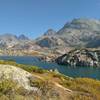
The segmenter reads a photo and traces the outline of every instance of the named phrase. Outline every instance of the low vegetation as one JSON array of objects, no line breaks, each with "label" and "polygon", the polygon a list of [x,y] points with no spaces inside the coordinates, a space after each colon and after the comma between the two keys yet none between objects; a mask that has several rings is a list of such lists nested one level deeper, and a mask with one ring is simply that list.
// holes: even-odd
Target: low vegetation
[{"label": "low vegetation", "polygon": [[[100,81],[98,80],[91,79],[87,78],[74,78],[68,77],[58,73],[52,72],[45,70],[42,69],[35,66],[26,65],[20,64],[18,64],[12,61],[2,61],[4,60],[0,61],[0,64],[13,65],[17,67],[21,68],[33,74],[34,75],[39,77],[39,79],[34,81],[35,80],[30,80],[31,86],[38,87],[39,91],[34,93],[35,92],[30,92],[26,91],[23,87],[18,87],[16,83],[11,80],[4,80],[1,82],[0,83],[0,100],[9,100],[8,98],[10,98],[10,100],[34,100],[46,100],[48,99],[46,98],[51,98],[47,100],[62,100],[60,97],[64,98],[63,100],[66,100],[64,92],[66,92],[67,91],[62,91],[62,89],[56,89],[56,92],[55,90],[56,86],[53,84],[56,83],[63,87],[64,88],[68,89],[72,91],[72,94],[68,100],[100,100]],[[64,93],[61,95],[59,95],[59,93]],[[60,86],[59,88],[61,88]],[[15,98],[17,99],[14,99]]]},{"label": "low vegetation", "polygon": [[48,71],[41,68],[34,66],[21,64],[17,64],[15,61],[11,60],[6,61],[2,60],[0,60],[0,64],[11,65],[21,68],[29,72],[34,72],[41,73],[41,74],[46,72]]},{"label": "low vegetation", "polygon": [[[17,85],[18,84],[10,79],[8,81],[7,79],[0,82],[0,100],[19,100],[25,99],[25,95],[26,96],[28,92],[25,91],[25,89]],[[15,99],[15,98],[16,98],[17,99]]]},{"label": "low vegetation", "polygon": [[[73,79],[66,79],[68,80],[64,79],[59,83],[65,87],[70,89],[76,92],[78,94],[73,98],[76,100],[100,100],[100,81],[87,78],[77,78]],[[78,99],[75,99],[76,98]],[[83,99],[84,98],[86,99]]]}]

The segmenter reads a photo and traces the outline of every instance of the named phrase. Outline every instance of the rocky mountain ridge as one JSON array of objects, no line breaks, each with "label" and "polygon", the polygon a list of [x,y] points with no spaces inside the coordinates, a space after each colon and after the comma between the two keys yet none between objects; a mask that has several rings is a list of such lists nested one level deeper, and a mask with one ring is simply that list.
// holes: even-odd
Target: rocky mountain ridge
[{"label": "rocky mountain ridge", "polygon": [[[80,19],[75,19],[70,22],[68,22],[64,25],[65,26],[58,31],[54,33],[56,34],[52,34],[52,31],[50,35],[50,31],[49,30],[49,35],[44,35],[37,40],[36,43],[43,47],[48,47],[50,48],[60,46],[65,47],[63,46],[72,47],[99,47],[100,45],[99,43],[100,39],[100,20],[92,19],[78,18]],[[47,31],[46,33],[48,34]],[[90,45],[91,44],[93,45]]]},{"label": "rocky mountain ridge", "polygon": [[73,47],[74,48],[84,48],[82,47],[89,48],[96,48],[100,47],[100,20],[92,19],[80,18],[78,19],[74,19],[70,22],[67,22],[60,30],[56,31],[52,29],[50,29],[46,32],[40,37],[34,40],[30,39],[24,35],[17,36],[12,34],[6,34],[0,35],[0,49],[4,49],[23,50],[37,50],[47,48],[51,50],[55,50],[55,48],[61,49],[64,48],[66,49],[66,47],[69,48]]},{"label": "rocky mountain ridge", "polygon": [[23,44],[31,40],[28,39],[30,38],[28,38],[24,35],[17,36],[9,33],[4,34],[0,35],[0,47],[3,48],[12,47],[17,44]]}]

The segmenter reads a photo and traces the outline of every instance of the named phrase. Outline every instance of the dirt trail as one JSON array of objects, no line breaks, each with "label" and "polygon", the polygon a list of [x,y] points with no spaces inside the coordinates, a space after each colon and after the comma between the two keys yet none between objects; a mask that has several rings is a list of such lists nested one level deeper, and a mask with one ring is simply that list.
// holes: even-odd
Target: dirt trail
[{"label": "dirt trail", "polygon": [[73,91],[69,89],[64,87],[56,82],[53,82],[55,85],[56,86],[72,94]]},{"label": "dirt trail", "polygon": [[32,73],[34,77],[38,78],[44,81],[45,79],[42,77],[36,74],[34,74]]},{"label": "dirt trail", "polygon": [[[58,87],[62,89],[70,94],[74,93],[73,92],[73,91],[69,89],[64,87],[58,83],[53,80],[49,82],[53,83],[56,87]],[[33,74],[35,77],[40,79],[44,81],[46,80],[42,77],[36,74]]]}]

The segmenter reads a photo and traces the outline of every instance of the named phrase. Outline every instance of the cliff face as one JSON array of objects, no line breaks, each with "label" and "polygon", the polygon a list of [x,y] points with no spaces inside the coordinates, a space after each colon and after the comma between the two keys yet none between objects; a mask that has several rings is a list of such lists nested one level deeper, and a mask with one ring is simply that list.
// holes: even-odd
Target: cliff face
[{"label": "cliff face", "polygon": [[76,66],[89,67],[90,66],[99,67],[100,65],[99,60],[100,62],[100,51],[93,51],[85,49],[77,50],[78,49],[74,50],[73,50],[68,53],[63,55],[59,57],[55,60],[58,64],[62,64],[72,66]]}]

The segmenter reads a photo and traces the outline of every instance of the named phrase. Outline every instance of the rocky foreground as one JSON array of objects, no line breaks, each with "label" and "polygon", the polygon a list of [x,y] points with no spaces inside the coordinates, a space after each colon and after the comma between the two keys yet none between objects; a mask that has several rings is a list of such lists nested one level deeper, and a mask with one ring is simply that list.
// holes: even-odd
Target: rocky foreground
[{"label": "rocky foreground", "polygon": [[99,100],[100,98],[100,93],[99,89],[100,85],[100,81],[98,81],[86,78],[76,78],[76,79],[65,76],[58,73],[52,72],[47,71],[33,66],[28,67],[24,65],[20,65],[15,63],[9,62],[4,62],[0,61],[1,65],[0,63],[0,100]]},{"label": "rocky foreground", "polygon": [[20,68],[16,67],[12,65],[8,65],[0,64],[0,100],[48,100],[46,99],[51,100],[64,100],[62,95],[63,95],[61,92],[64,92],[64,97],[65,98],[68,100],[67,98],[70,98],[71,94],[73,94],[71,90],[66,88],[65,88],[59,84],[53,81],[49,82],[46,81],[45,78],[42,77],[38,75],[40,73],[30,73]]},{"label": "rocky foreground", "polygon": [[10,79],[16,82],[18,85],[23,87],[27,90],[31,91],[35,91],[38,89],[36,87],[32,87],[30,84],[30,80],[33,79],[31,80],[36,80],[35,76],[34,78],[33,75],[26,71],[20,68],[15,67],[11,65],[0,65],[0,81],[1,81],[5,80]]},{"label": "rocky foreground", "polygon": [[100,88],[99,90],[100,85],[100,81],[86,78],[76,78],[76,79],[59,74],[60,73],[51,72],[41,69],[38,68],[33,66],[29,66],[17,64],[13,62],[8,62],[0,61],[0,100],[100,100]]}]

